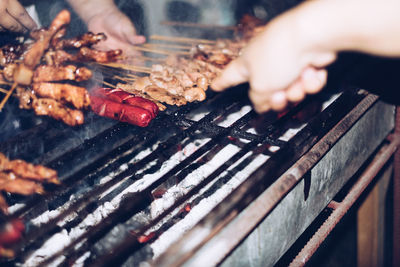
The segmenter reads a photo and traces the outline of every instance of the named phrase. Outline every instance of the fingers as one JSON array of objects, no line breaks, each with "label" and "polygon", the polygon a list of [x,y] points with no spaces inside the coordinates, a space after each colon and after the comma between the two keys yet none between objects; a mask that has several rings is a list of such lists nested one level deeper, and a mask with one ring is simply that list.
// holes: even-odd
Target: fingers
[{"label": "fingers", "polygon": [[4,1],[0,7],[0,24],[3,29],[15,32],[24,32],[32,29],[36,27],[36,24],[26,11],[24,7],[16,0],[10,1]]},{"label": "fingers", "polygon": [[302,72],[301,77],[302,84],[304,92],[310,94],[314,94],[320,91],[325,85],[327,81],[327,71],[324,69],[317,69],[310,67],[308,67]]},{"label": "fingers", "polygon": [[230,87],[235,86],[248,81],[249,77],[249,74],[247,69],[244,65],[243,61],[239,58],[230,63],[225,69],[220,76],[213,81],[211,85],[211,88],[215,91],[222,91],[227,88]]},{"label": "fingers", "polygon": [[31,30],[38,26],[35,22],[27,12],[25,8],[17,1],[10,1],[8,6],[7,9],[8,13],[24,27],[29,30]]},{"label": "fingers", "polygon": [[288,88],[276,91],[270,92],[266,90],[255,90],[252,88],[250,88],[249,97],[253,104],[256,112],[261,113],[265,112],[271,109],[275,111],[281,111],[287,106],[289,102],[296,103],[302,101],[306,96],[306,94],[314,94],[318,92],[326,85],[327,79],[327,71],[324,69],[316,69],[312,67],[307,67],[301,74],[301,76],[291,85]]},{"label": "fingers", "polygon": [[288,101],[293,102],[298,102],[304,99],[306,94],[304,88],[303,90],[303,85],[300,79],[299,80],[295,82],[287,89],[286,93],[286,97]]}]

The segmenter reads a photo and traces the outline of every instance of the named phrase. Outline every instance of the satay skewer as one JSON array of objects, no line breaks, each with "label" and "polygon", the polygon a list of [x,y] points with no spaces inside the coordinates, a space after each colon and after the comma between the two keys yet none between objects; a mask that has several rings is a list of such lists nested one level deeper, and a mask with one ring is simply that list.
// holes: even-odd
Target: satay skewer
[{"label": "satay skewer", "polygon": [[169,55],[173,54],[178,55],[190,55],[190,52],[188,51],[177,51],[160,49],[156,48],[152,48],[141,46],[134,46],[134,49],[139,51],[152,53],[165,55]]},{"label": "satay skewer", "polygon": [[149,37],[151,38],[149,39],[156,40],[165,41],[181,43],[199,43],[210,44],[214,44],[217,42],[213,40],[202,39],[185,37],[167,36],[157,35],[153,35]]},{"label": "satay skewer", "polygon": [[181,49],[188,50],[192,49],[193,46],[191,45],[179,45],[175,44],[159,43],[146,43],[142,45],[150,48],[159,47],[175,49]]},{"label": "satay skewer", "polygon": [[112,84],[100,79],[94,78],[94,80],[111,88],[116,88],[116,86]]},{"label": "satay skewer", "polygon": [[5,89],[1,88],[0,87],[0,92],[3,93],[7,94],[9,91]]},{"label": "satay skewer", "polygon": [[15,89],[16,88],[18,84],[15,82],[14,82],[10,90],[8,91],[3,99],[0,104],[0,111],[1,111],[7,101],[12,94]]},{"label": "satay skewer", "polygon": [[124,70],[129,70],[135,72],[147,73],[151,73],[151,68],[147,67],[131,65],[118,63],[100,63],[101,65]]},{"label": "satay skewer", "polygon": [[173,21],[165,21],[161,22],[162,25],[171,26],[176,26],[189,27],[205,29],[214,29],[232,31],[233,29],[233,31],[237,29],[237,26],[230,26],[220,25],[204,24],[187,22]]},{"label": "satay skewer", "polygon": [[165,61],[167,57],[159,58],[150,57],[142,56],[137,56],[136,59],[140,60],[154,62],[152,61],[159,62],[163,62]]}]

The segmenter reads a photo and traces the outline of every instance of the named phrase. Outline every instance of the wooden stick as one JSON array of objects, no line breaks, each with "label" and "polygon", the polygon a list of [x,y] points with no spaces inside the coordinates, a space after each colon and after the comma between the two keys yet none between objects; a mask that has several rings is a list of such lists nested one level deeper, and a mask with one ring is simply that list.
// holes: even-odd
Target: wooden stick
[{"label": "wooden stick", "polygon": [[8,85],[12,85],[12,83],[11,82],[3,81],[5,80],[0,80],[0,84]]},{"label": "wooden stick", "polygon": [[102,65],[114,68],[117,68],[125,70],[130,70],[135,72],[150,73],[151,73],[151,68],[139,66],[130,65],[118,63],[101,63]]},{"label": "wooden stick", "polygon": [[2,88],[0,88],[0,92],[7,94],[8,92],[9,91]]},{"label": "wooden stick", "polygon": [[138,78],[136,78],[122,77],[117,75],[114,75],[112,78],[120,80],[126,82],[130,81],[134,81]]},{"label": "wooden stick", "polygon": [[136,59],[146,61],[151,61],[162,62],[166,60],[166,57],[162,58],[157,58],[142,56],[137,56]]},{"label": "wooden stick", "polygon": [[178,45],[174,44],[158,43],[147,43],[142,45],[145,47],[153,48],[156,47],[163,47],[169,49],[167,48],[176,49],[182,49],[189,50],[194,46],[190,45]]},{"label": "wooden stick", "polygon": [[162,25],[173,26],[191,27],[195,28],[208,29],[229,30],[236,30],[237,28],[237,26],[227,26],[219,25],[203,24],[187,22],[173,21],[165,21],[161,22]]},{"label": "wooden stick", "polygon": [[94,78],[96,81],[108,86],[112,88],[116,88],[116,86],[103,80],[98,79]]},{"label": "wooden stick", "polygon": [[139,51],[152,53],[166,55],[172,55],[170,54],[179,55],[190,55],[190,52],[182,51],[165,50],[163,49],[152,48],[140,46],[134,46],[134,50],[135,49]]},{"label": "wooden stick", "polygon": [[10,90],[8,91],[0,104],[0,112],[4,106],[6,102],[9,98],[17,86],[18,84],[15,82],[14,82]]},{"label": "wooden stick", "polygon": [[105,81],[103,81],[103,85],[104,84],[112,88],[116,88],[116,86],[112,84]]},{"label": "wooden stick", "polygon": [[153,35],[149,38],[153,40],[158,40],[171,42],[190,43],[198,43],[213,44],[217,41],[212,40],[193,38],[183,37],[167,36],[157,35]]}]

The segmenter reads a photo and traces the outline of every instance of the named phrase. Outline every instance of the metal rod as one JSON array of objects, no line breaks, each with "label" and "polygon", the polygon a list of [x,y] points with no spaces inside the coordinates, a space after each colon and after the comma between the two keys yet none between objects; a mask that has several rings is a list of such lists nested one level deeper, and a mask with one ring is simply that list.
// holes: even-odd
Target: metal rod
[{"label": "metal rod", "polygon": [[[394,154],[394,161],[393,192],[393,267],[400,267],[400,149]],[[396,108],[395,132],[395,134],[400,134],[400,107]]]},{"label": "metal rod", "polygon": [[[274,183],[249,205],[249,207],[241,213],[241,220],[231,222],[237,210],[233,211],[225,220],[218,225],[218,230],[215,226],[206,225],[206,227],[195,227],[190,231],[178,242],[173,245],[154,262],[153,261],[152,266],[180,266],[190,258],[205,242],[209,240],[225,226],[224,232],[218,235],[218,240],[227,240],[219,249],[218,253],[215,253],[212,258],[207,258],[207,265],[212,266],[216,265],[222,261],[256,226],[263,218],[268,215],[271,211],[302,178],[304,174],[314,166],[319,160],[333,145],[379,98],[374,95],[368,95],[342,119],[333,128],[330,132],[312,147],[312,149],[303,156]],[[189,242],[192,247],[188,247]],[[239,193],[233,195],[237,196]]]},{"label": "metal rod", "polygon": [[360,176],[359,180],[355,184],[345,198],[322,225],[296,257],[289,266],[294,267],[304,266],[329,234],[355,202],[375,177],[385,164],[398,149],[400,142],[400,136],[396,134],[388,145],[383,146],[376,155],[371,163],[367,168]]}]

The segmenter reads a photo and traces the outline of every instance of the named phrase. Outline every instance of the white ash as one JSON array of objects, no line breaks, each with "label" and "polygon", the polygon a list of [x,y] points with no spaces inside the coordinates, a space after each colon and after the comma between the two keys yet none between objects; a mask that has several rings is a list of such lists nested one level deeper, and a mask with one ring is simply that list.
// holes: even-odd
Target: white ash
[{"label": "white ash", "polygon": [[17,203],[13,205],[8,207],[7,212],[8,210],[8,213],[12,215],[13,214],[26,206],[26,204],[24,203]]},{"label": "white ash", "polygon": [[219,122],[218,125],[224,127],[228,127],[233,123],[251,111],[251,106],[247,105],[245,106],[243,106],[239,111],[232,113],[225,117],[223,121]]},{"label": "white ash", "polygon": [[[155,241],[151,245],[154,255],[154,260],[172,244],[178,240],[182,235],[190,229],[207,214],[242,182],[255,170],[268,159],[269,156],[261,155],[256,158],[242,170],[240,171],[231,179],[221,187],[213,194],[211,196],[201,200],[196,206],[192,207],[191,211],[185,216],[185,218],[175,224],[165,232]],[[187,177],[186,181],[182,181],[181,191],[187,190],[187,187],[190,183],[193,186],[202,180],[203,176],[196,177],[193,176]],[[215,163],[209,165],[214,165],[215,170],[220,162],[221,158],[225,158],[223,162],[232,155],[235,153],[231,149],[223,150],[220,156],[215,158]],[[249,153],[239,161],[233,165],[226,171],[219,176],[220,177],[226,175],[227,172],[239,165],[241,161],[247,158],[252,153]],[[166,193],[164,197],[174,196],[174,191],[179,192],[175,187],[167,191],[173,191],[170,194]],[[208,188],[203,188],[201,193]],[[218,176],[214,181],[215,182],[218,180]],[[152,208],[157,208],[152,205]],[[154,212],[159,213],[160,211]],[[175,186],[179,187],[180,185]]]},{"label": "white ash", "polygon": [[[34,252],[25,262],[23,266],[27,267],[40,266],[43,261],[50,255],[52,255],[65,248],[68,244],[70,239],[66,230],[64,228],[62,231],[54,235],[44,243],[42,247],[34,251]],[[55,260],[50,266],[56,266],[64,260],[65,256],[61,256]]]}]

